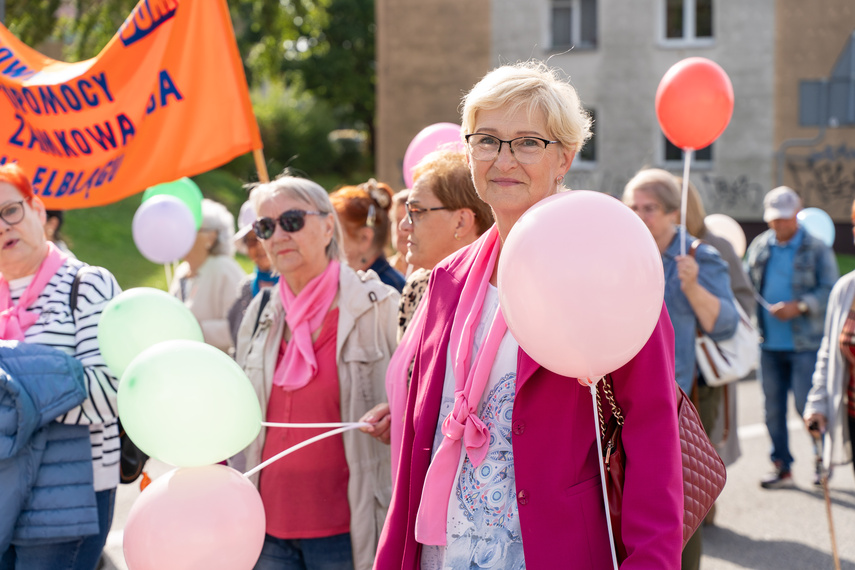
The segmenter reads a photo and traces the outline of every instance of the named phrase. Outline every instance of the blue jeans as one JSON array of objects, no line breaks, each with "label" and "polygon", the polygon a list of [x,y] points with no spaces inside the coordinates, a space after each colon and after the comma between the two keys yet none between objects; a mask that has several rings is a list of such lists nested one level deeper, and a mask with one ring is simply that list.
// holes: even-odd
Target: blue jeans
[{"label": "blue jeans", "polygon": [[96,497],[99,521],[99,534],[84,537],[71,541],[24,546],[10,546],[0,559],[0,570],[94,570],[97,566],[111,526],[114,510],[116,488],[96,492]]},{"label": "blue jeans", "polygon": [[788,443],[787,412],[788,392],[792,390],[798,415],[802,418],[817,358],[816,351],[775,351],[761,350],[760,367],[758,371],[765,399],[765,421],[772,443],[770,456],[772,461],[778,463],[783,471],[789,471],[794,460],[790,452]]},{"label": "blue jeans", "polygon": [[328,537],[309,539],[280,539],[267,534],[260,557],[253,570],[353,570],[352,547],[349,533],[345,533]]}]

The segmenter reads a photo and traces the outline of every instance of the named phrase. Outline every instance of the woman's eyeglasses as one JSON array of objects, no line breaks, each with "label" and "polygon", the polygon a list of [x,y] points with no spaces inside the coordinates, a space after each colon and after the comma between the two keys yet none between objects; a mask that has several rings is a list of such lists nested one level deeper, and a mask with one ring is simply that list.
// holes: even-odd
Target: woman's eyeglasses
[{"label": "woman's eyeglasses", "polygon": [[529,136],[519,137],[509,140],[503,140],[491,135],[475,133],[465,135],[470,154],[475,160],[484,161],[491,161],[497,159],[503,144],[507,144],[511,153],[520,164],[533,164],[540,161],[548,145],[560,143],[558,141]]},{"label": "woman's eyeglasses", "polygon": [[420,218],[422,214],[428,212],[449,209],[443,206],[430,208],[420,208],[412,206],[410,202],[405,202],[406,216],[408,222],[412,225],[414,225],[414,220]]},{"label": "woman's eyeglasses", "polygon": [[0,219],[10,225],[15,225],[19,223],[23,220],[25,214],[25,210],[23,206],[24,200],[14,202],[0,208]]},{"label": "woman's eyeglasses", "polygon": [[326,215],[329,213],[324,212],[293,209],[284,212],[276,219],[265,217],[256,220],[253,224],[253,230],[257,237],[263,240],[271,238],[275,231],[277,222],[285,232],[292,233],[300,231],[305,225],[305,219],[307,215]]}]

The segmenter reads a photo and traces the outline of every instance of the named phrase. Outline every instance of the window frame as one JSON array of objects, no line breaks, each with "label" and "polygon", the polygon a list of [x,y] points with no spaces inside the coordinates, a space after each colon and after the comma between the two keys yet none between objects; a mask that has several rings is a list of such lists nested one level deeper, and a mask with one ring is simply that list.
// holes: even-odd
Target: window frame
[{"label": "window frame", "polygon": [[[582,5],[585,0],[550,0],[548,9],[549,19],[548,29],[550,50],[556,52],[570,49],[584,51],[590,51],[598,48],[599,36],[598,0],[593,0],[595,26],[593,42],[582,42]],[[571,26],[570,33],[570,42],[557,44],[555,40],[554,26],[555,20],[555,8],[570,9]]]},{"label": "window frame", "polygon": [[711,5],[712,35],[708,37],[697,37],[696,21],[697,5],[698,0],[683,0],[683,37],[671,38],[667,37],[668,21],[668,0],[660,0],[659,35],[659,41],[661,46],[678,48],[689,47],[711,47],[715,45],[716,32],[715,19],[715,0],[709,0]]},{"label": "window frame", "polygon": [[[703,149],[698,149],[694,151],[691,166],[692,169],[703,170],[713,170],[716,156],[715,141]],[[684,166],[684,152],[681,148],[681,158],[677,160],[667,158],[667,149],[669,144],[673,145],[661,131],[659,131],[660,143],[658,147],[660,155],[660,163],[665,170],[682,170]],[[698,151],[705,151],[709,148],[710,158],[698,158]]]}]

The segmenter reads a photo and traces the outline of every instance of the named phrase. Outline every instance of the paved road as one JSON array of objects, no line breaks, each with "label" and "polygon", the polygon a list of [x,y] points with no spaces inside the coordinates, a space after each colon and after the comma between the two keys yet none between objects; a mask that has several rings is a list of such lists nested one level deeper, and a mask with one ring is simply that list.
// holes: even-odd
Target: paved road
[{"label": "paved road", "polygon": [[[701,566],[703,570],[817,570],[834,568],[825,502],[822,492],[813,487],[813,452],[810,440],[795,412],[791,411],[790,431],[792,449],[797,461],[793,468],[797,488],[790,490],[764,490],[759,487],[759,480],[770,468],[768,457],[769,439],[762,421],[762,395],[757,380],[743,380],[738,386],[739,420],[739,433],[743,456],[728,469],[728,482],[718,502],[716,526],[704,528],[704,553]],[[833,521],[843,570],[855,570],[855,542],[852,538],[855,527],[855,477],[852,466],[839,467],[830,482]],[[127,570],[121,549],[122,532],[130,507],[139,493],[137,484],[119,488],[115,520],[105,554],[104,570]],[[162,474],[171,468],[158,462],[150,462],[148,469],[153,478]]]}]

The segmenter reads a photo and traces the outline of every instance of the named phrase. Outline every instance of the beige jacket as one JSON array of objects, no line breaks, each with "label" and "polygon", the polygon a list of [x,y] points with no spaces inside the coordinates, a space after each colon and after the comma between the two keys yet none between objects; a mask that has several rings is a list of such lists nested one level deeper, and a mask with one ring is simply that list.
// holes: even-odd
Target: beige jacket
[{"label": "beige jacket", "polygon": [[222,255],[210,255],[199,269],[198,274],[190,283],[189,291],[182,291],[181,280],[187,277],[190,269],[186,262],[182,262],[178,267],[169,288],[169,293],[181,300],[191,311],[199,323],[206,343],[216,347],[229,354],[232,342],[227,316],[228,311],[236,299],[238,284],[247,274],[233,257]]},{"label": "beige jacket", "polygon": [[[382,283],[373,271],[357,273],[342,263],[337,301],[339,312],[336,347],[336,358],[339,374],[342,422],[355,422],[378,403],[386,401],[385,376],[390,357],[396,346],[396,319],[399,293]],[[371,570],[391,496],[390,448],[357,429],[343,433],[345,453],[349,469],[348,498],[351,515],[351,536],[355,570]],[[258,312],[261,295],[257,295],[248,307],[238,333],[236,360],[251,380],[259,400],[264,422],[278,353],[285,330],[284,312],[279,295],[274,291],[258,319]],[[260,435],[242,453],[230,460],[237,469],[252,468],[260,463],[266,430],[262,429]],[[251,478],[257,486],[258,474]],[[294,460],[287,456],[282,461]]]}]

